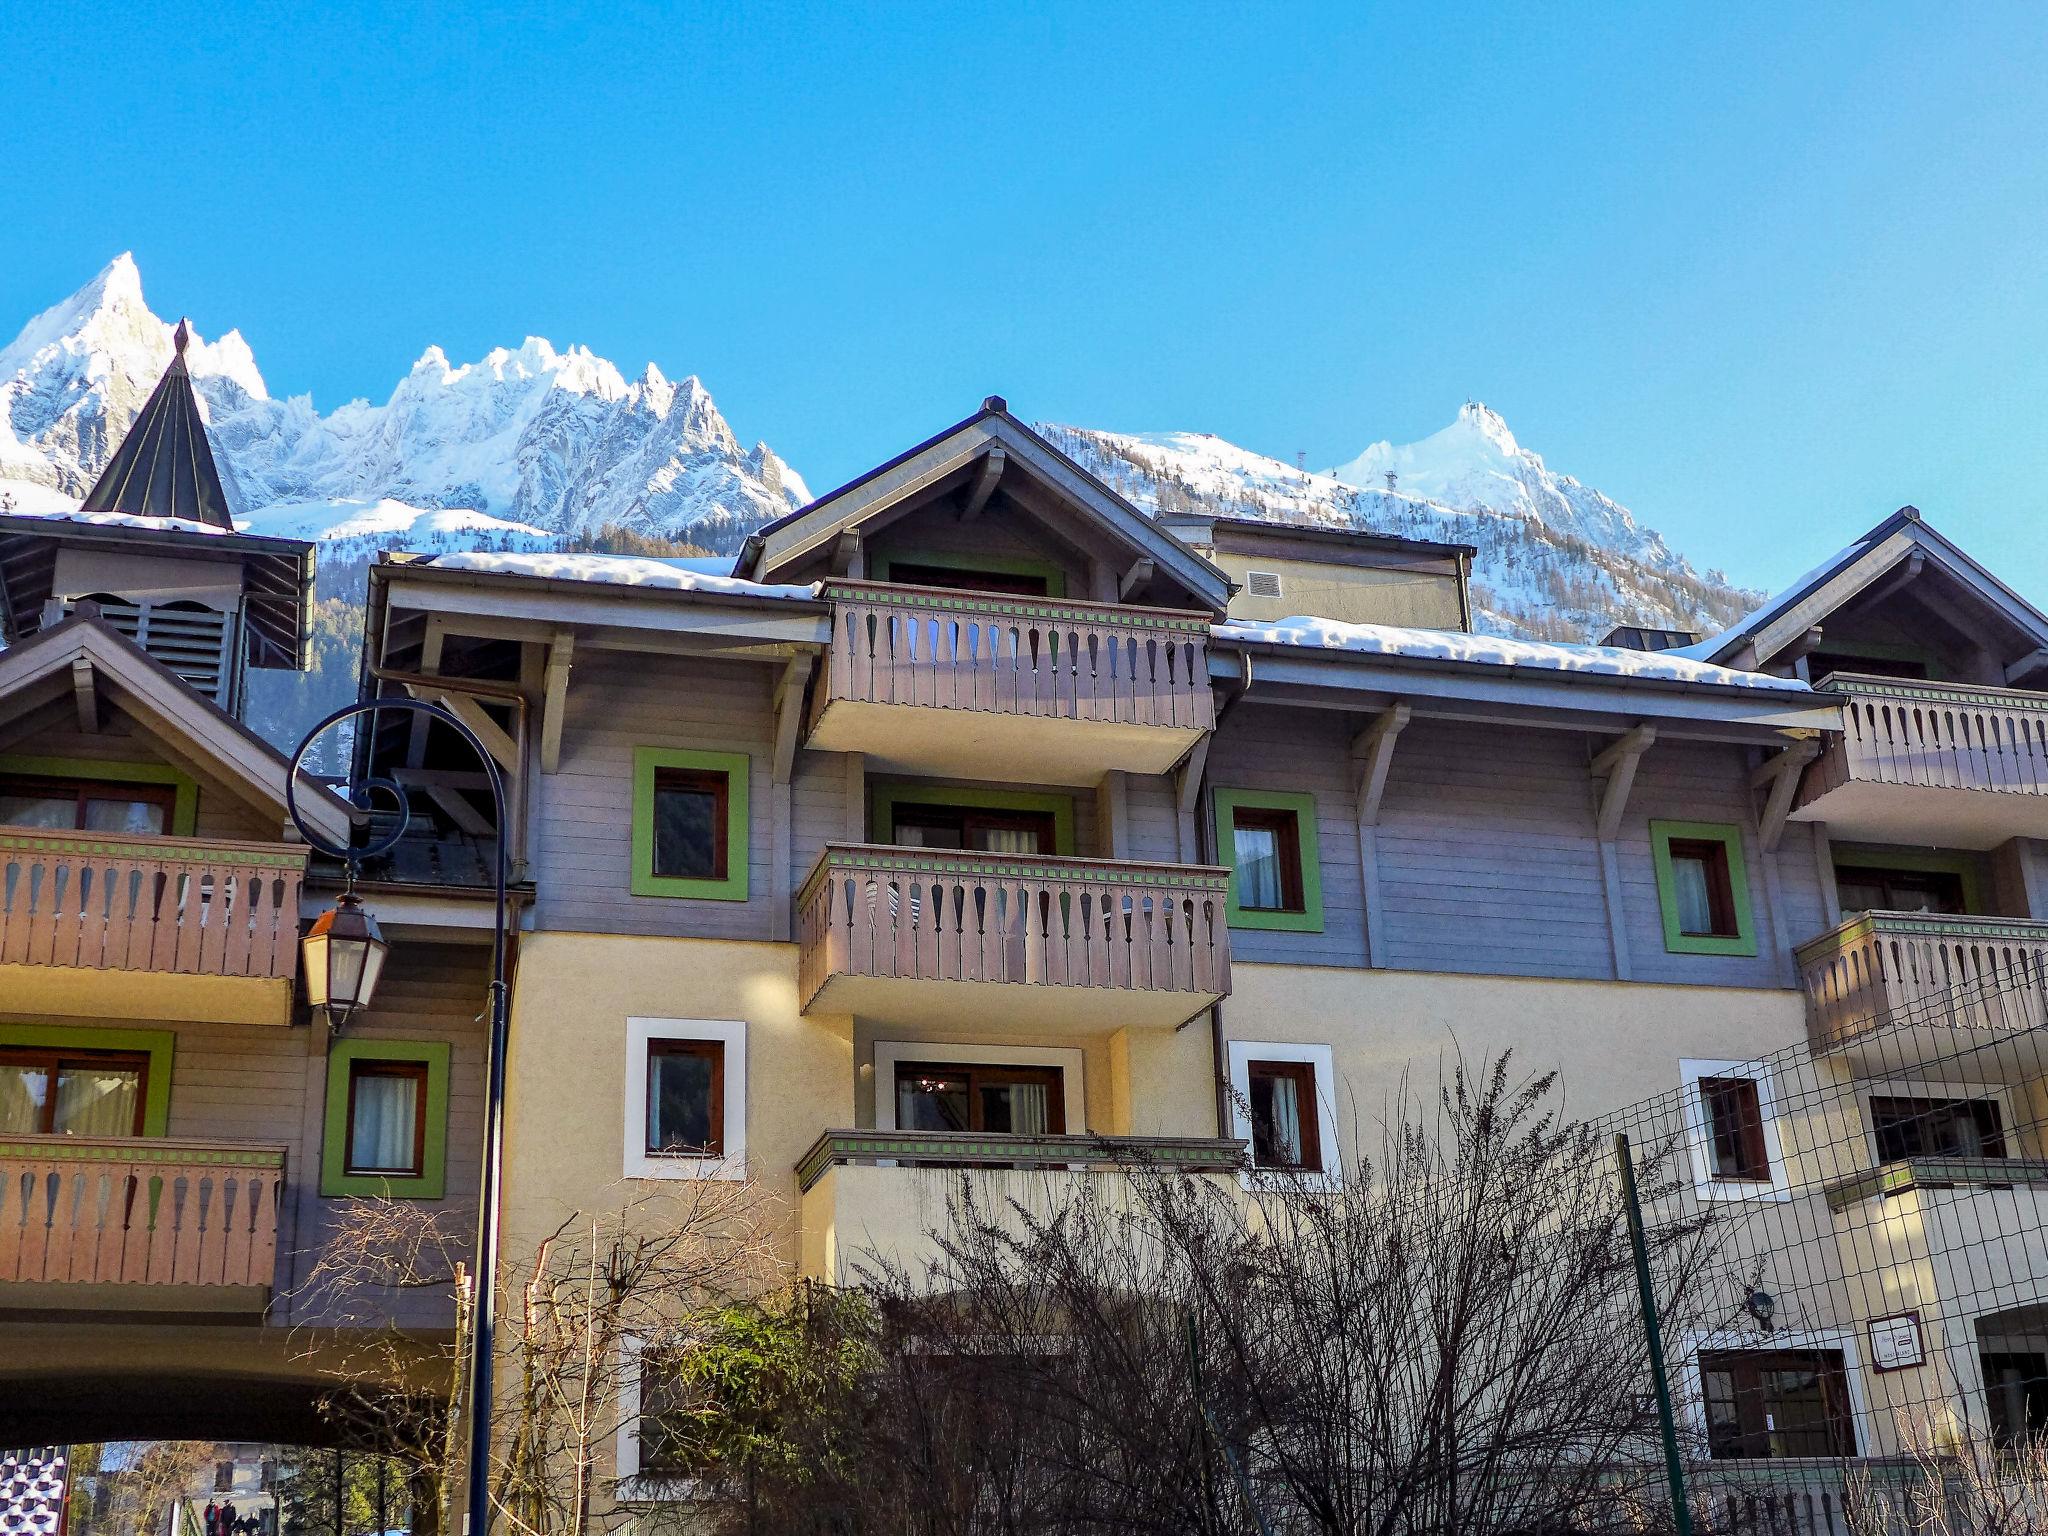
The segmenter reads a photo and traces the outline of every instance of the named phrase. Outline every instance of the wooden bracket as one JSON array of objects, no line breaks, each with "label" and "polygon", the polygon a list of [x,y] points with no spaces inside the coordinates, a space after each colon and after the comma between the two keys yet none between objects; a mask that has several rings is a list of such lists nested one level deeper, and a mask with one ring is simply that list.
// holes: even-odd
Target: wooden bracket
[{"label": "wooden bracket", "polygon": [[445,708],[473,732],[508,776],[519,772],[519,752],[513,738],[489,716],[475,698],[468,693],[435,687],[436,679],[429,678],[405,682],[404,687],[415,697],[427,698]]},{"label": "wooden bracket", "polygon": [[833,550],[832,567],[834,575],[853,580],[865,579],[864,549],[861,531],[857,526],[841,530]]},{"label": "wooden bracket", "polygon": [[1350,750],[1357,770],[1355,790],[1358,819],[1362,826],[1377,825],[1392,758],[1398,737],[1412,716],[1412,706],[1404,702],[1397,702],[1388,707],[1354,737]]},{"label": "wooden bracket", "polygon": [[1006,466],[1006,449],[994,445],[984,457],[967,500],[960,514],[960,522],[974,521],[983,511],[996,488]]},{"label": "wooden bracket", "polygon": [[1202,778],[1212,738],[1205,734],[1195,744],[1174,770],[1176,810],[1180,815],[1192,815],[1196,808]]},{"label": "wooden bracket", "polygon": [[100,726],[94,669],[91,660],[83,656],[73,657],[71,665],[71,676],[78,728],[84,734],[97,734]]},{"label": "wooden bracket", "polygon": [[1775,851],[1780,841],[1804,767],[1819,754],[1821,743],[1816,737],[1793,742],[1766,760],[1751,773],[1751,787],[1768,787],[1765,805],[1759,819],[1759,844],[1765,852]]},{"label": "wooden bracket", "polygon": [[2035,650],[2004,668],[2004,678],[2008,684],[2015,683],[2043,667],[2048,665],[2048,647],[2043,647]]},{"label": "wooden bracket", "polygon": [[1600,842],[1611,842],[1616,838],[1641,757],[1656,740],[1656,727],[1645,724],[1633,728],[1597,754],[1589,766],[1591,777],[1604,782],[1596,819],[1596,830]]},{"label": "wooden bracket", "polygon": [[545,674],[540,743],[540,768],[544,773],[558,772],[561,741],[565,723],[567,692],[574,659],[575,636],[570,630],[557,630],[549,646]]},{"label": "wooden bracket", "polygon": [[1118,601],[1128,601],[1132,593],[1142,587],[1152,579],[1155,571],[1155,563],[1149,556],[1137,559],[1119,581]]},{"label": "wooden bracket", "polygon": [[773,708],[776,718],[773,771],[774,782],[787,785],[792,775],[795,752],[797,748],[808,680],[815,665],[815,654],[802,652],[790,658],[782,672],[774,693]]}]

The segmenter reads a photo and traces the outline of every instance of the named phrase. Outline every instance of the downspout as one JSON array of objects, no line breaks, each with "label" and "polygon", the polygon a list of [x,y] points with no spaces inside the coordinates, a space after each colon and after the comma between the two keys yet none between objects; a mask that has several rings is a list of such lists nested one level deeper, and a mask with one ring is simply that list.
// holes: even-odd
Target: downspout
[{"label": "downspout", "polygon": [[[1221,1001],[1209,1008],[1215,1111],[1215,1133],[1218,1138],[1228,1138],[1233,1125]],[[1240,648],[1238,654],[1241,670],[1240,683],[1217,709],[1214,729],[1219,731],[1226,717],[1251,689],[1254,663],[1248,650]],[[1214,818],[1197,814],[1197,846],[1207,862],[1216,863],[1220,851],[1215,845]],[[1207,794],[1208,762],[1205,758],[1201,785],[1198,791],[1198,808]]]}]

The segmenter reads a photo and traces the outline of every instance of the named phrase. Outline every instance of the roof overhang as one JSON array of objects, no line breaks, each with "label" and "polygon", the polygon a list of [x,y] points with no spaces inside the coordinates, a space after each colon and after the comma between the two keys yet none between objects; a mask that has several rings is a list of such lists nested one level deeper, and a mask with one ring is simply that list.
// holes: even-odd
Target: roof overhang
[{"label": "roof overhang", "polygon": [[[194,765],[262,812],[285,819],[288,761],[276,749],[100,620],[75,616],[0,652],[0,728],[74,692],[80,666],[89,673],[93,687],[156,739],[167,755]],[[348,843],[352,808],[304,772],[299,779],[298,809],[319,835],[335,844]]]},{"label": "roof overhang", "polygon": [[1209,653],[1212,680],[1242,686],[1250,672],[1249,701],[1369,712],[1403,701],[1422,715],[1542,728],[1607,732],[1654,720],[1665,736],[1769,745],[1788,736],[1841,729],[1839,696],[1802,689],[1781,690],[1525,667],[1493,663],[1350,653],[1270,643],[1218,641]]},{"label": "roof overhang", "polygon": [[771,582],[834,544],[842,533],[888,514],[901,504],[971,466],[994,448],[1002,448],[1007,460],[1042,481],[1134,560],[1149,557],[1158,571],[1184,588],[1217,615],[1226,610],[1230,589],[1229,576],[1001,407],[992,405],[748,537],[736,568],[751,579]]}]

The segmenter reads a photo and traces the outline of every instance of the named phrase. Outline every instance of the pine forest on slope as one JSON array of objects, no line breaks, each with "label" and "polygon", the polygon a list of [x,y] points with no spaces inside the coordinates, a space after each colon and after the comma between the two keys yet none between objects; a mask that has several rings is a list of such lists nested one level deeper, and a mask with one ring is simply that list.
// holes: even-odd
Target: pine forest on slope
[{"label": "pine forest on slope", "polygon": [[[460,366],[430,346],[381,406],[356,399],[322,416],[308,397],[272,398],[246,341],[234,330],[209,343],[196,339],[187,357],[233,508],[246,530],[321,542],[313,675],[255,673],[252,722],[281,745],[353,690],[364,567],[377,548],[423,550],[591,547],[661,555],[735,551],[748,532],[810,499],[804,481],[762,441],[743,449],[698,378],[672,382],[651,363],[633,381],[581,346],[559,351],[539,337]],[[1758,600],[1715,571],[1700,572],[1609,497],[1545,466],[1488,407],[1469,402],[1446,429],[1406,447],[1381,442],[1329,473],[1308,473],[1201,433],[1124,434],[1042,423],[1049,439],[1140,507],[1359,529],[1474,545],[1475,626],[1488,632],[1542,639],[1589,641],[1618,621],[1707,631],[1725,626]],[[123,254],[68,299],[32,319],[0,354],[0,508],[52,512],[77,506],[171,358],[171,326],[147,308],[136,263]],[[878,461],[902,445],[876,444]]]}]

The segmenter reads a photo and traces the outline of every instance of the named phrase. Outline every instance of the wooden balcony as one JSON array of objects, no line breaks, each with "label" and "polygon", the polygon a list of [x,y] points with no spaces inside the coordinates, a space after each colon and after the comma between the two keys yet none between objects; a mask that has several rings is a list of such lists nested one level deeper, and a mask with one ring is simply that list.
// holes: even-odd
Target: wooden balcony
[{"label": "wooden balcony", "polygon": [[297,951],[299,894],[307,852],[289,846],[174,837],[132,838],[0,829],[0,995],[19,1010],[123,1018],[171,1017],[208,1022],[289,1023]]},{"label": "wooden balcony", "polygon": [[832,582],[833,638],[822,683],[814,697],[809,743],[823,750],[865,753],[877,767],[941,776],[1093,785],[1107,769],[1158,774],[1172,768],[1215,722],[1207,658],[1208,616],[1192,612],[973,594],[954,590],[860,582]]},{"label": "wooden balcony", "polygon": [[1844,728],[1807,770],[1795,807],[1794,818],[1825,821],[1836,838],[1989,848],[2015,835],[2048,836],[2048,695],[2001,689],[1835,674],[1818,686],[1845,696]]},{"label": "wooden balcony", "polygon": [[[1112,1179],[1141,1168],[1218,1181],[1221,1191],[1235,1192],[1234,1173],[1246,1163],[1246,1143],[1233,1139],[1067,1135],[990,1136],[931,1132],[832,1130],[820,1136],[796,1167],[802,1192],[802,1264],[805,1275],[839,1284],[857,1282],[862,1265],[881,1260],[917,1267],[938,1253],[932,1234],[946,1224],[948,1201],[965,1175],[974,1185],[980,1216],[1023,1232],[1023,1212],[1046,1215],[1080,1192],[1084,1180]],[[1119,1197],[1129,1194],[1129,1183],[1097,1187]]]},{"label": "wooden balcony", "polygon": [[1918,1069],[1949,1059],[1963,1080],[2017,1080],[2040,1070],[2042,1024],[2048,1023],[2048,922],[1920,913],[1872,912],[1859,914],[1799,948],[1797,955],[1808,1006],[1810,1047],[1818,1054],[1842,1055],[1869,1073]]},{"label": "wooden balcony", "polygon": [[1127,1025],[1172,1028],[1229,992],[1227,871],[1216,867],[1037,856],[1001,856],[865,844],[828,844],[798,898],[799,986],[805,1012],[862,1014],[900,1024],[1011,1026],[1037,1031],[1090,1032]]},{"label": "wooden balcony", "polygon": [[205,1142],[162,1138],[101,1139],[66,1136],[0,1136],[0,1307],[259,1311],[267,1304],[273,1279],[286,1150],[280,1145]]}]

